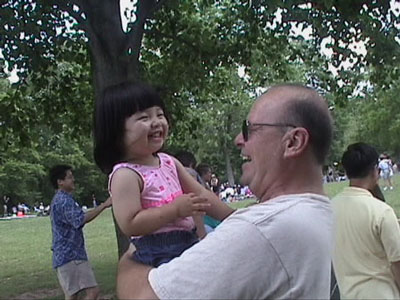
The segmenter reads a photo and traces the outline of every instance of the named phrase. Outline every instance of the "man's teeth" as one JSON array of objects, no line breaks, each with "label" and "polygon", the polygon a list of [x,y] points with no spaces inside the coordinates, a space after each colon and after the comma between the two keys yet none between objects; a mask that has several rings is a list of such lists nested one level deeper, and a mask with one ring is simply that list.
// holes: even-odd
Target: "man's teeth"
[{"label": "man's teeth", "polygon": [[248,156],[243,155],[241,156],[243,161],[251,161],[251,158]]}]

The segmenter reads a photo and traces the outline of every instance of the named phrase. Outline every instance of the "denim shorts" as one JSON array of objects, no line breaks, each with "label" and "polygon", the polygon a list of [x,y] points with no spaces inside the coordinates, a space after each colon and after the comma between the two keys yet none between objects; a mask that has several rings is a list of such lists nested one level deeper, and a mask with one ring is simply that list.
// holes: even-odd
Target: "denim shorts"
[{"label": "denim shorts", "polygon": [[157,267],[162,264],[168,262],[174,258],[179,256],[187,249],[198,242],[198,238],[194,231],[180,231],[175,231],[165,232],[143,236],[143,237],[131,239],[131,241],[137,249],[132,256],[134,260],[150,266]]}]

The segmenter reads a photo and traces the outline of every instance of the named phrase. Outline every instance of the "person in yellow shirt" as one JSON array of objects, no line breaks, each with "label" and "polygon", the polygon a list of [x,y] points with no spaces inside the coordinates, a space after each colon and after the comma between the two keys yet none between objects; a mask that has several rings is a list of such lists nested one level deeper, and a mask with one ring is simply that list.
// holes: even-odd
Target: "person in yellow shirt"
[{"label": "person in yellow shirt", "polygon": [[342,192],[332,199],[334,213],[336,225],[335,247],[333,259],[334,269],[339,287],[341,299],[400,299],[399,289],[400,283],[400,230],[396,215],[390,206],[374,197],[371,192],[379,180],[378,153],[372,146],[363,143],[349,145],[342,158],[342,164],[350,181],[350,186],[345,188]]}]

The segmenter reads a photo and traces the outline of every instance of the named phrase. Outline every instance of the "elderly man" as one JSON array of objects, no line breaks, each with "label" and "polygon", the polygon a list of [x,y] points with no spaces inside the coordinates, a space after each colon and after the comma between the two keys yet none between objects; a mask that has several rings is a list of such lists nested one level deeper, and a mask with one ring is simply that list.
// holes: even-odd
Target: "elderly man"
[{"label": "elderly man", "polygon": [[337,225],[336,234],[336,242],[334,256],[334,267],[339,287],[341,298],[350,299],[400,299],[399,288],[400,284],[400,230],[396,215],[391,207],[378,199],[370,192],[376,186],[379,179],[378,152],[371,146],[363,142],[349,145],[342,158],[342,163],[350,182],[350,186],[346,188],[332,200],[334,213]]},{"label": "elderly man", "polygon": [[272,87],[254,103],[247,120],[243,122],[242,133],[236,137],[235,142],[245,160],[242,169],[241,184],[249,186],[261,203],[237,211],[227,218],[214,232],[170,262],[154,268],[135,263],[125,256],[120,262],[117,281],[118,296],[122,299],[134,298],[189,299],[251,299],[288,298],[329,299],[332,237],[332,213],[329,199],[324,195],[322,183],[322,167],[330,145],[332,133],[331,117],[325,101],[314,90],[298,85],[287,84]]}]

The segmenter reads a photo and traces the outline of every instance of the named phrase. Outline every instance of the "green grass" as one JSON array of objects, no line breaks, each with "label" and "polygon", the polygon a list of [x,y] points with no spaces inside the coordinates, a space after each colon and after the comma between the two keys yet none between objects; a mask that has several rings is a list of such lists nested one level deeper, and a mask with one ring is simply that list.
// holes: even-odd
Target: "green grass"
[{"label": "green grass", "polygon": [[[29,292],[33,292],[41,290],[52,290],[60,288],[54,271],[51,266],[51,226],[49,217],[38,217],[29,219],[18,220],[0,221],[0,239],[1,243],[0,254],[0,299],[8,299]],[[111,211],[107,210],[92,222],[86,225],[84,230],[87,252],[103,295],[113,295],[115,291],[115,281],[117,262],[117,252],[115,235]],[[395,176],[394,181],[395,190],[385,191],[384,194],[387,201],[395,210],[397,215],[400,216],[400,203],[398,195],[400,188],[400,176]],[[329,183],[324,186],[326,193],[331,197],[335,195],[348,185],[348,181],[337,183]],[[255,202],[251,199],[229,204],[235,208],[245,207]],[[60,289],[57,298],[64,298]]]},{"label": "green grass", "polygon": [[[44,289],[55,289],[59,287],[55,272],[52,268],[51,235],[51,226],[49,217],[38,217],[29,219],[0,221],[0,239],[1,243],[0,260],[0,299],[7,299],[27,292],[31,292]],[[87,251],[97,279],[103,294],[113,294],[115,287],[115,279],[117,263],[117,255],[115,234],[111,212],[108,210],[101,214],[98,218],[85,226],[84,232]],[[58,295],[62,298],[62,292]]]},{"label": "green grass", "polygon": [[229,206],[235,209],[243,208],[255,203],[255,199],[249,198],[251,199],[248,199],[236,202],[229,203]]},{"label": "green grass", "polygon": [[[394,187],[394,189],[392,190],[382,191],[384,195],[386,203],[387,203],[393,208],[397,215],[399,219],[400,217],[400,197],[399,193],[400,189],[400,175],[398,174],[392,178],[392,183]],[[349,185],[349,181],[342,181],[344,182],[334,183],[329,183],[324,185],[324,189],[328,196],[331,198],[341,191],[343,190],[343,188]],[[381,180],[380,184],[381,188],[383,186],[383,182]]]}]

